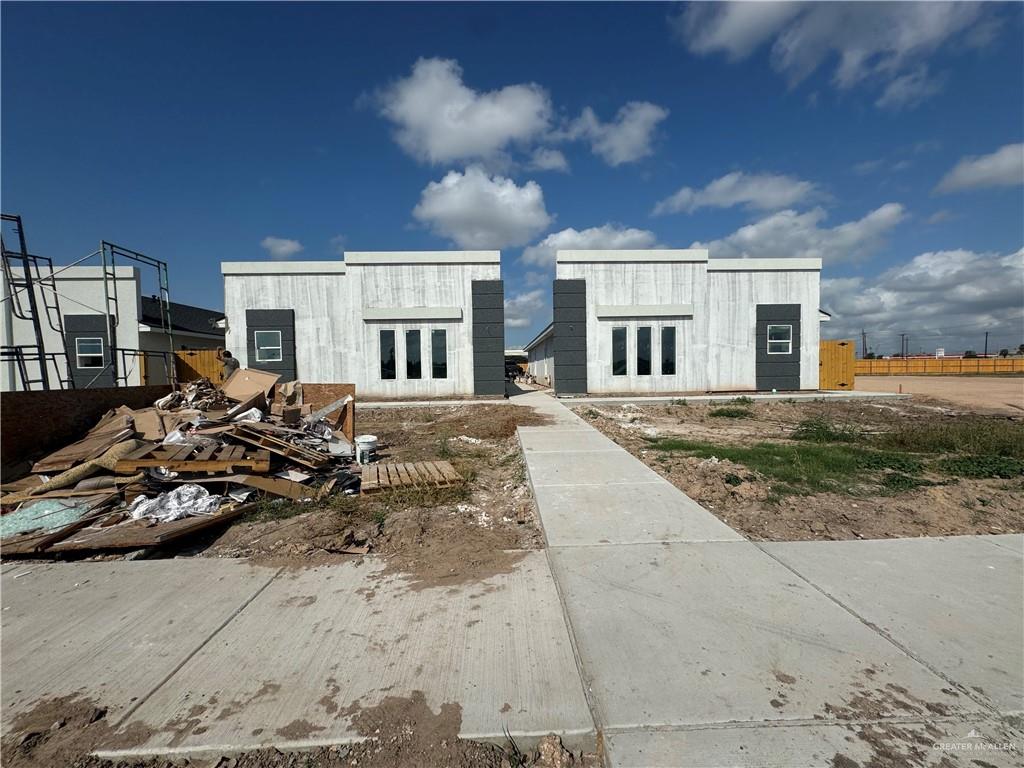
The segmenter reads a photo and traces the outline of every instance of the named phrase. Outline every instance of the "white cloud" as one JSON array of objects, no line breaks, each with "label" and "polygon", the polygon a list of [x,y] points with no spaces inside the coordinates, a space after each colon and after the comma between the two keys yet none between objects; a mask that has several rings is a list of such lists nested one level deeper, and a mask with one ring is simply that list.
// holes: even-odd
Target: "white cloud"
[{"label": "white cloud", "polygon": [[265,249],[272,258],[278,260],[283,260],[288,259],[299,253],[304,249],[302,244],[298,240],[282,238],[273,236],[266,236],[260,243],[261,247]]},{"label": "white cloud", "polygon": [[950,354],[970,348],[980,351],[985,330],[992,331],[990,351],[997,351],[1002,346],[1015,346],[1024,340],[1024,326],[1020,298],[1024,293],[1024,248],[1012,254],[981,253],[961,249],[923,253],[870,279],[858,278],[822,279],[822,307],[833,313],[832,321],[822,328],[831,336],[859,337],[861,328],[867,329],[869,345],[879,354],[889,354],[899,349],[899,333],[910,333],[912,350],[923,349],[932,353],[938,347],[945,347]]},{"label": "white cloud", "polygon": [[927,65],[922,65],[912,72],[899,76],[888,83],[882,94],[875,102],[876,106],[898,111],[902,109],[915,107],[942,90],[944,78],[930,76]]},{"label": "white cloud", "polygon": [[476,91],[463,84],[461,67],[456,61],[437,58],[421,58],[414,64],[410,75],[395,82],[377,96],[380,113],[396,126],[395,139],[406,152],[418,160],[435,164],[461,160],[494,158],[514,143],[528,143],[548,130],[551,112],[550,99],[545,89],[534,83],[511,85],[489,92]]},{"label": "white cloud", "polygon": [[510,298],[504,300],[505,326],[513,328],[521,328],[530,326],[545,306],[544,298],[545,294],[544,289],[536,289],[517,294]]},{"label": "white cloud", "polygon": [[427,225],[437,234],[452,240],[462,249],[499,249],[524,244],[549,226],[553,219],[546,211],[542,189],[535,181],[529,181],[519,186],[512,180],[498,175],[490,176],[479,166],[470,166],[465,172],[449,171],[441,181],[429,183],[422,192],[420,201],[413,211],[413,217]]},{"label": "white cloud", "polygon": [[853,172],[858,175],[864,176],[873,173],[881,168],[884,160],[878,159],[859,162],[853,166]]},{"label": "white cloud", "polygon": [[558,171],[567,172],[570,168],[567,160],[562,152],[558,150],[543,147],[539,147],[534,150],[526,167],[531,170],[548,171]]},{"label": "white cloud", "polygon": [[525,263],[547,268],[554,268],[557,250],[586,249],[640,249],[658,247],[657,237],[652,231],[623,227],[608,223],[598,227],[589,228],[579,231],[571,227],[548,235],[537,244],[524,249],[521,260]]},{"label": "white cloud", "polygon": [[347,243],[347,237],[342,234],[338,234],[330,238],[329,243],[331,251],[342,257],[344,254]]},{"label": "white cloud", "polygon": [[774,174],[748,174],[741,172],[733,172],[712,181],[702,189],[684,187],[671,196],[659,202],[654,208],[653,215],[683,212],[691,213],[701,207],[712,207],[725,208],[742,204],[751,209],[770,210],[789,207],[803,201],[818,192],[813,183],[790,176]]},{"label": "white cloud", "polygon": [[858,220],[848,222],[829,228],[820,226],[828,215],[820,207],[804,213],[787,209],[740,228],[724,238],[705,243],[697,242],[690,247],[709,249],[710,257],[806,257],[821,258],[829,263],[856,260],[867,256],[881,245],[885,235],[904,219],[906,214],[902,204],[887,203]]},{"label": "white cloud", "polygon": [[[721,51],[733,61],[743,60],[771,40],[771,64],[794,87],[832,59],[837,61],[832,80],[837,88],[848,89],[867,80],[889,85],[916,71],[920,76],[900,82],[878,100],[881,106],[910,106],[912,101],[934,93],[939,84],[920,75],[920,65],[941,47],[954,41],[968,47],[981,47],[994,31],[996,22],[981,3],[918,2],[912,3],[855,3],[851,2],[783,3],[746,2],[742,3],[693,3],[671,20],[674,31],[692,53],[703,55]],[[982,27],[989,31],[987,35],[975,34]]]},{"label": "white cloud", "polygon": [[633,101],[623,106],[612,121],[605,123],[600,120],[592,108],[586,107],[578,118],[570,122],[564,132],[566,138],[588,140],[593,151],[612,167],[639,160],[654,153],[652,145],[656,128],[669,114],[668,110],[653,103]]},{"label": "white cloud", "polygon": [[942,209],[930,215],[926,220],[929,225],[934,225],[948,221],[955,218],[953,212],[947,209]]},{"label": "white cloud", "polygon": [[936,188],[938,192],[947,192],[992,187],[1024,185],[1024,143],[1005,145],[990,155],[963,157],[952,170],[945,175]]}]

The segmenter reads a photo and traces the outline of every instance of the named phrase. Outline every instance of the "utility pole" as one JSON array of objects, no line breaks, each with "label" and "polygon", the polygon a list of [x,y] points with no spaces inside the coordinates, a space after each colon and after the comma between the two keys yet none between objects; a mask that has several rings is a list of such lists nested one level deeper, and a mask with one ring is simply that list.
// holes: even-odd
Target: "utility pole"
[{"label": "utility pole", "polygon": [[989,356],[987,352],[988,348],[989,331],[986,331],[985,334],[984,351],[983,356],[985,357]]},{"label": "utility pole", "polygon": [[901,346],[900,355],[902,358],[906,358],[905,349],[905,341],[906,333],[900,333],[901,341]]},{"label": "utility pole", "polygon": [[862,329],[862,358],[866,358],[868,352],[867,337],[866,330]]}]

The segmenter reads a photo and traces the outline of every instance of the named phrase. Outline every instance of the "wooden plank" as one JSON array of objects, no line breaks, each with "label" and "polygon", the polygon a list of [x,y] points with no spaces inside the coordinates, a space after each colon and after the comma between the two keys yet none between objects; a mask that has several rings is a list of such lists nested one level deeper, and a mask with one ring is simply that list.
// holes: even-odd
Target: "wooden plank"
[{"label": "wooden plank", "polygon": [[195,456],[194,460],[202,461],[209,460],[219,447],[217,444],[212,444],[201,449]]},{"label": "wooden plank", "polygon": [[51,546],[48,551],[55,552],[108,549],[133,549],[163,544],[236,518],[255,506],[254,504],[246,504],[224,509],[212,515],[183,518],[175,521],[153,525],[150,520],[126,520],[115,525],[104,526],[102,520]]},{"label": "wooden plank", "polygon": [[444,478],[436,467],[434,462],[424,462],[423,465],[424,471],[427,473],[431,480],[435,485],[439,485],[445,482]]},{"label": "wooden plank", "polygon": [[412,483],[417,486],[426,484],[426,478],[420,474],[415,463],[404,463],[402,466],[411,479]]},{"label": "wooden plank", "polygon": [[449,462],[445,461],[438,462],[435,462],[435,466],[445,479],[450,482],[463,482],[463,478],[457,473]]},{"label": "wooden plank", "polygon": [[329,455],[303,448],[279,439],[270,434],[250,429],[245,425],[238,425],[232,435],[237,439],[259,448],[263,448],[283,457],[314,469],[319,469],[330,463],[332,459]]},{"label": "wooden plank", "polygon": [[414,484],[412,480],[405,469],[405,466],[401,464],[395,464],[391,466],[398,475],[400,485],[409,486]]}]

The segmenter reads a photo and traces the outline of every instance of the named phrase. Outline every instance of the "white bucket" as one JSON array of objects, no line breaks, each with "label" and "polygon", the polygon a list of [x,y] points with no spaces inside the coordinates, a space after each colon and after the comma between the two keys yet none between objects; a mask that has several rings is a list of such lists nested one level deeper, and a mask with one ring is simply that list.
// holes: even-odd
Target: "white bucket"
[{"label": "white bucket", "polygon": [[366,434],[355,436],[355,445],[356,461],[361,464],[370,462],[375,460],[378,447],[378,438],[373,435]]}]

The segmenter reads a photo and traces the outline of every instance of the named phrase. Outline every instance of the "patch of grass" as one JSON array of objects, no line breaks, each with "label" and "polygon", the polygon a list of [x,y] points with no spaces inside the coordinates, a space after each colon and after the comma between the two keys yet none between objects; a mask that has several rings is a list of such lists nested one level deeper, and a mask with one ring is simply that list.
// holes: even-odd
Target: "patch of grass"
[{"label": "patch of grass", "polygon": [[753,416],[752,412],[745,408],[727,406],[714,409],[710,411],[708,415],[712,417],[737,418],[748,418]]},{"label": "patch of grass", "polygon": [[437,454],[442,459],[449,459],[453,458],[455,454],[450,445],[448,437],[443,437],[438,440],[438,447]]},{"label": "patch of grass", "polygon": [[674,399],[671,401],[671,405],[690,406],[686,399]]},{"label": "patch of grass", "polygon": [[919,453],[944,453],[967,454],[977,456],[1002,456],[1024,459],[1024,425],[1010,420],[958,417],[940,421],[920,422],[898,422],[891,430],[873,437],[871,442],[881,448]]},{"label": "patch of grass", "polygon": [[940,459],[933,464],[934,468],[940,472],[958,477],[977,478],[992,478],[1011,479],[1024,475],[1024,461],[1013,457],[990,455],[962,455],[948,457]]},{"label": "patch of grass", "polygon": [[266,498],[257,501],[254,507],[243,515],[243,519],[250,522],[263,522],[288,519],[302,513],[311,511],[312,507],[308,504],[282,498]]},{"label": "patch of grass", "polygon": [[723,479],[726,484],[732,486],[738,486],[743,482],[742,478],[735,474],[731,473],[727,473]]},{"label": "patch of grass", "polygon": [[750,397],[746,396],[741,396],[732,400],[731,402],[736,405],[751,406],[754,404],[754,400]]},{"label": "patch of grass", "polygon": [[749,446],[720,445],[676,438],[650,439],[651,447],[656,450],[684,452],[702,458],[716,457],[742,464],[772,482],[772,495],[777,496],[831,492],[856,494],[859,486],[881,483],[878,474],[888,469],[910,476],[923,469],[921,463],[898,454],[890,454],[852,445],[802,444],[791,445],[764,442]]},{"label": "patch of grass", "polygon": [[856,426],[847,424],[837,424],[823,417],[819,416],[801,421],[794,430],[791,436],[793,439],[820,443],[837,442],[856,442],[860,436],[860,432]]},{"label": "patch of grass", "polygon": [[895,492],[907,492],[922,487],[933,486],[937,483],[921,478],[897,472],[885,475],[882,482],[883,486],[889,490]]}]

